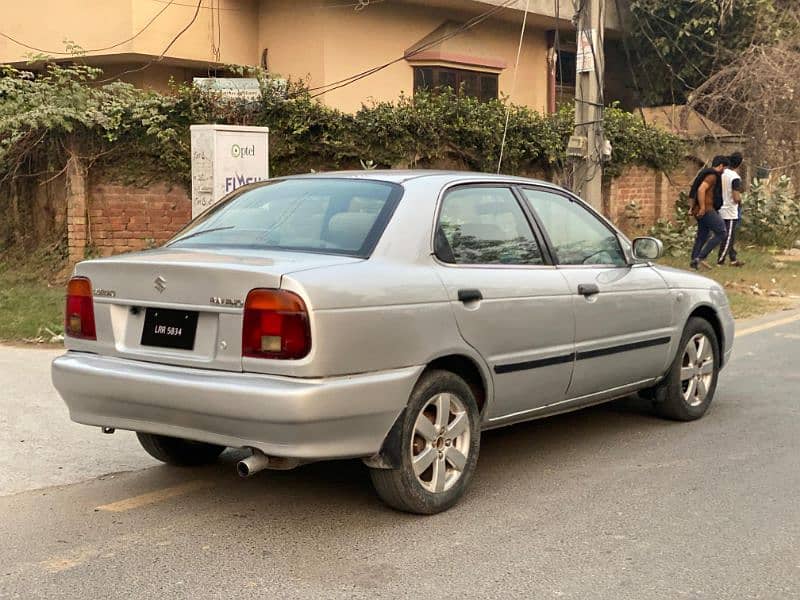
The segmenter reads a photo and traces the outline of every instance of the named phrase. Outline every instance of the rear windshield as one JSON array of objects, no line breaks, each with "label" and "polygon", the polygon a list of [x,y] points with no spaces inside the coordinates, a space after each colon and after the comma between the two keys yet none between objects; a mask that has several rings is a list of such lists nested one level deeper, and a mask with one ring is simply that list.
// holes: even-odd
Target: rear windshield
[{"label": "rear windshield", "polygon": [[360,256],[369,256],[391,215],[402,192],[402,187],[389,183],[363,180],[314,178],[278,180],[242,192],[221,203],[199,217],[172,239],[168,245],[175,247],[218,246],[303,251]]}]

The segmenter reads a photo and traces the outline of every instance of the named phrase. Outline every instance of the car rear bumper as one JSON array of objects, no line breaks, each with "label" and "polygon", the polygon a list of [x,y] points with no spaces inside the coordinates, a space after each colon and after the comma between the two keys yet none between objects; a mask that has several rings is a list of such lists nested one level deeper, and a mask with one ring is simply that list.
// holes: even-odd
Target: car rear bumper
[{"label": "car rear bumper", "polygon": [[268,455],[304,459],[363,457],[377,453],[386,435],[406,403],[413,387],[424,367],[414,367],[350,376],[316,379],[301,379],[170,366],[69,351],[52,363],[53,383],[69,408],[71,419],[78,423],[159,434],[235,447],[255,448]]}]

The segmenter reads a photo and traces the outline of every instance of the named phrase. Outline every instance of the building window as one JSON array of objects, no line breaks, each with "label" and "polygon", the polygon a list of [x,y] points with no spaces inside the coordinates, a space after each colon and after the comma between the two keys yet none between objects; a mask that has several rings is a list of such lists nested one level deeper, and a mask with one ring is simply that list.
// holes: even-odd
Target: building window
[{"label": "building window", "polygon": [[555,78],[556,88],[556,93],[558,102],[565,102],[574,101],[575,96],[576,78],[576,52],[567,50],[559,50],[557,58]]},{"label": "building window", "polygon": [[476,97],[482,101],[486,101],[498,98],[498,74],[436,66],[414,67],[414,91],[425,90],[433,90],[438,88],[447,87],[471,97]]},{"label": "building window", "polygon": [[547,32],[549,77],[548,82],[548,112],[555,112],[561,105],[573,103],[575,98],[576,84],[576,64],[577,46],[574,34],[566,32],[558,33],[552,30]]}]

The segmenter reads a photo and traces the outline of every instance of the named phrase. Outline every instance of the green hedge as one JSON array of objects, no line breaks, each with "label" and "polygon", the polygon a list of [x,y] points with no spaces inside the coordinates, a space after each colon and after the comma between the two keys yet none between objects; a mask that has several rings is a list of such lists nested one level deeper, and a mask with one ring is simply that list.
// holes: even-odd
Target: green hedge
[{"label": "green hedge", "polygon": [[[363,161],[380,167],[427,166],[443,158],[454,159],[467,168],[482,171],[496,171],[507,105],[500,100],[485,103],[448,91],[402,96],[397,101],[364,105],[356,114],[346,114],[314,100],[303,82],[292,81],[280,86],[256,73],[261,78],[263,97],[259,102],[223,101],[217,96],[189,85],[175,85],[167,95],[141,90],[120,82],[102,84],[102,71],[88,66],[52,66],[38,76],[10,67],[0,67],[0,181],[5,182],[26,174],[56,172],[64,166],[68,152],[77,152],[93,166],[121,179],[144,183],[158,178],[188,184],[190,173],[190,123],[218,123],[269,126],[271,133],[270,157],[273,175],[344,168],[359,168]],[[552,173],[566,166],[566,143],[573,129],[573,110],[566,106],[553,115],[542,115],[526,107],[511,104],[503,170],[508,173]],[[606,172],[612,177],[627,165],[644,165],[667,171],[675,167],[685,153],[681,141],[671,135],[645,127],[639,117],[613,106],[606,110],[605,130],[613,146],[613,155]]]}]

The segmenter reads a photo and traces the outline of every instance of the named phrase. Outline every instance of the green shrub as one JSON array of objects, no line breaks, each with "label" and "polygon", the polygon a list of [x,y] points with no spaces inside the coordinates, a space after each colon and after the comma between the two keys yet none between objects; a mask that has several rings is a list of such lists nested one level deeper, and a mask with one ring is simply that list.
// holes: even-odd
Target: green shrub
[{"label": "green shrub", "polygon": [[660,219],[648,230],[648,235],[658,238],[664,243],[665,254],[672,257],[689,256],[694,241],[696,229],[696,220],[690,216],[688,211],[689,203],[687,194],[682,192],[675,206],[675,215],[674,220]]},{"label": "green shrub", "polygon": [[794,194],[790,178],[782,177],[772,184],[761,180],[754,180],[748,192],[744,194],[742,206],[742,220],[739,233],[741,240],[761,246],[788,248],[800,237],[800,199]]},{"label": "green shrub", "polygon": [[[120,82],[100,84],[101,70],[89,66],[49,66],[37,77],[16,68],[0,66],[0,181],[23,174],[62,169],[68,146],[87,159],[91,166],[102,168],[116,177],[144,182],[157,178],[188,184],[190,173],[190,123],[218,123],[269,126],[271,134],[271,164],[275,175],[337,168],[358,168],[361,160],[384,166],[429,164],[443,157],[455,158],[472,170],[496,171],[507,110],[509,121],[502,171],[509,173],[554,172],[567,163],[566,146],[573,129],[574,109],[568,105],[552,115],[543,115],[523,106],[507,105],[505,99],[485,102],[448,90],[400,97],[397,101],[366,104],[353,116],[331,108],[313,98],[304,82],[290,81],[279,85],[261,72],[242,73],[261,78],[262,98],[258,101],[224,100],[214,93],[185,84],[175,85],[168,95],[142,90]],[[638,164],[669,171],[683,156],[682,143],[672,135],[645,127],[640,117],[613,106],[606,111],[605,129],[614,149],[608,173],[614,176],[626,165]]]},{"label": "green shrub", "polygon": [[[791,180],[785,176],[772,183],[762,180],[754,180],[742,200],[742,219],[736,236],[743,243],[764,247],[789,248],[796,240],[800,239],[800,199],[793,191]],[[649,230],[649,234],[662,240],[667,254],[675,257],[689,254],[696,232],[696,221],[688,213],[688,198],[683,192],[675,208],[675,218],[671,220],[660,220]]]},{"label": "green shrub", "polygon": [[664,172],[669,172],[675,169],[684,157],[686,151],[684,142],[679,138],[667,132],[646,124],[638,114],[624,111],[615,104],[605,109],[604,133],[612,145],[612,155],[610,163],[606,167],[605,174],[608,178],[618,176],[624,167],[630,165],[641,165],[648,166]]}]

